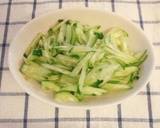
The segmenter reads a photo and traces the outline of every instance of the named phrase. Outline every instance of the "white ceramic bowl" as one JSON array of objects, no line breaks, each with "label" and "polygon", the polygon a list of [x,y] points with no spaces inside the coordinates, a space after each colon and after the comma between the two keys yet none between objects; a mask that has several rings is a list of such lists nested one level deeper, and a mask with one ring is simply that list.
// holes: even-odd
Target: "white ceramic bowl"
[{"label": "white ceramic bowl", "polygon": [[[23,27],[17,34],[12,42],[10,46],[9,53],[9,67],[11,72],[21,87],[32,96],[36,97],[36,98],[46,102],[51,105],[58,106],[67,107],[74,107],[89,108],[93,107],[109,105],[110,104],[119,103],[123,100],[139,92],[141,88],[145,86],[149,80],[152,71],[154,66],[154,61],[153,50],[151,44],[145,35],[144,32],[130,21],[125,18],[113,13],[100,10],[89,9],[83,8],[79,8],[81,9],[63,9],[55,11],[55,10],[47,13],[43,15],[32,20]],[[66,103],[62,104],[55,102],[53,97],[49,94],[43,92],[37,85],[37,83],[33,83],[25,80],[23,76],[20,72],[19,69],[22,62],[23,53],[35,35],[39,32],[44,32],[58,20],[59,19],[72,19],[80,21],[82,24],[97,25],[101,25],[104,30],[111,27],[115,26],[119,26],[125,30],[129,33],[129,47],[135,51],[137,51],[147,49],[148,51],[148,57],[144,64],[142,65],[142,69],[140,75],[140,79],[134,83],[134,88],[128,91],[112,94],[106,95],[89,100],[87,102],[77,103],[79,104],[73,103]]]}]

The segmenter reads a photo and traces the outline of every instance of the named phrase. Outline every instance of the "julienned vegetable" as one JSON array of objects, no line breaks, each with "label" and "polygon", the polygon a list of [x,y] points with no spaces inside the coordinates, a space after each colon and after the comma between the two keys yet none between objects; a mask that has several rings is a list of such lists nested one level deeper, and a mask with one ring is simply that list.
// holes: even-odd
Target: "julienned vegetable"
[{"label": "julienned vegetable", "polygon": [[147,51],[134,52],[128,48],[127,43],[128,33],[120,28],[116,27],[111,28],[104,32],[101,31],[100,26],[96,26],[82,25],[78,21],[68,20],[59,20],[53,27],[49,28],[48,33],[38,33],[24,53],[24,61],[20,69],[24,76],[28,78],[33,79],[40,83],[41,88],[48,91],[53,92],[54,98],[59,102],[76,102],[83,101],[85,98],[93,96],[99,96],[107,93],[113,91],[123,90],[127,90],[133,88],[133,82],[139,78],[139,74],[141,65],[147,57]]}]

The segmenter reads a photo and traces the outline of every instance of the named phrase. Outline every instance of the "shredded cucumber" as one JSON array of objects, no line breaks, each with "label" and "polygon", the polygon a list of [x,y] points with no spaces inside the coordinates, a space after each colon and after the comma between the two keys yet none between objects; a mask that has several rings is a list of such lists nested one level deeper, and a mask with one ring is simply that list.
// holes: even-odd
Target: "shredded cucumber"
[{"label": "shredded cucumber", "polygon": [[41,82],[42,88],[42,89],[46,90],[53,91],[57,92],[60,91],[60,87],[53,82],[51,81],[43,81]]},{"label": "shredded cucumber", "polygon": [[128,90],[133,88],[133,82],[139,79],[139,75],[141,70],[141,66],[147,57],[147,50],[135,52],[128,48],[128,42],[127,40],[129,36],[127,32],[122,29],[117,27],[113,27],[105,31],[101,31],[100,26],[96,26],[82,25],[80,22],[72,20],[67,20],[59,19],[56,24],[49,28],[49,30],[45,33],[38,33],[30,44],[26,50],[24,54],[23,62],[20,69],[21,73],[27,78],[35,80],[40,84],[42,89],[48,91],[53,92],[54,99],[58,102],[80,102],[89,96],[98,96],[106,94],[109,92],[123,90]]},{"label": "shredded cucumber", "polygon": [[68,92],[60,92],[55,95],[55,100],[58,102],[78,102],[78,99],[76,98],[77,97]]},{"label": "shredded cucumber", "polygon": [[101,88],[97,88],[89,86],[85,86],[87,87],[82,88],[82,94],[89,95],[101,95],[107,92],[107,91]]}]

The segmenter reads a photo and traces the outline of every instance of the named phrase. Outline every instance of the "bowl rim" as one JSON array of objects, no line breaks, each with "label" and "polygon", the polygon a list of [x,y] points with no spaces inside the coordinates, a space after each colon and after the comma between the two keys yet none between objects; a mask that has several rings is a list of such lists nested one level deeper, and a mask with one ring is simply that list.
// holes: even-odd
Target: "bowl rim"
[{"label": "bowl rim", "polygon": [[[88,8],[82,7],[76,8],[72,7],[72,8],[52,9],[38,16],[33,19],[32,19],[28,22],[21,28],[20,29],[15,35],[15,36],[11,42],[12,42],[10,45],[8,55],[8,61],[9,69],[12,75],[18,84],[25,92],[39,100],[55,107],[66,108],[76,108],[87,109],[105,107],[111,105],[119,104],[136,95],[149,81],[153,72],[154,67],[155,63],[154,53],[153,50],[153,45],[152,47],[151,42],[149,39],[145,34],[143,30],[135,24],[128,18],[127,18],[122,15],[118,14],[114,12],[106,11],[108,10],[103,10],[92,8]],[[53,101],[54,102],[47,101],[46,99],[42,98],[28,89],[27,87],[23,86],[20,80],[18,79],[20,79],[16,74],[14,68],[11,63],[12,63],[11,60],[12,52],[11,54],[12,45],[16,40],[19,36],[18,35],[23,32],[24,29],[31,24],[36,21],[40,19],[38,18],[43,18],[47,16],[47,15],[54,14],[58,12],[68,11],[72,11],[71,10],[90,11],[97,11],[97,12],[109,14],[117,17],[126,21],[137,29],[146,39],[149,43],[148,44],[151,50],[150,53],[151,51],[152,56],[152,60],[153,60],[150,72],[146,79],[147,80],[143,82],[138,89],[124,97],[121,97],[119,100],[108,103],[102,104],[86,105],[81,105],[79,106],[77,105],[61,104],[58,103]]]}]

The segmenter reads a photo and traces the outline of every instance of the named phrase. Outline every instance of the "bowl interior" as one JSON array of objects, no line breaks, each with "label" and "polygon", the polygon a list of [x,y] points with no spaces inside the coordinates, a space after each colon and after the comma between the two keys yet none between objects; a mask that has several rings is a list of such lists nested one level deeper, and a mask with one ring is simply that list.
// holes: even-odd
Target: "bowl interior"
[{"label": "bowl interior", "polygon": [[[115,103],[124,99],[134,94],[147,83],[153,67],[153,54],[150,42],[148,40],[140,29],[138,28],[132,23],[124,18],[112,13],[97,10],[87,9],[62,9],[62,10],[50,12],[33,20],[25,25],[19,32],[14,39],[10,47],[9,54],[9,66],[12,73],[15,78],[22,87],[30,94],[44,101],[54,105],[77,106],[85,106],[87,107],[101,105],[105,105]],[[20,72],[19,69],[22,62],[22,57],[24,52],[28,45],[34,37],[38,32],[44,32],[51,26],[55,24],[58,19],[71,19],[80,21],[82,24],[97,25],[101,25],[103,30],[107,29],[114,26],[118,26],[122,28],[128,32],[129,34],[129,38],[128,43],[129,47],[135,51],[137,51],[147,49],[148,51],[148,57],[144,64],[143,63],[141,72],[140,76],[140,79],[134,83],[134,88],[128,91],[108,94],[103,96],[97,97],[92,100],[88,100],[83,102],[79,104],[73,104],[69,103],[61,104],[55,102],[51,94],[44,93],[35,82],[27,81],[24,78]]]}]

